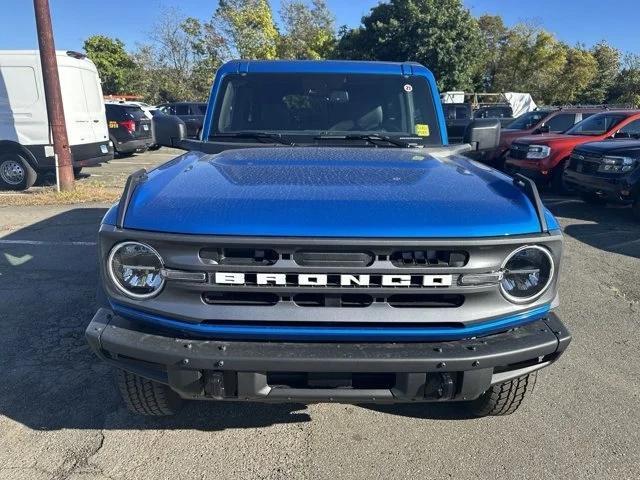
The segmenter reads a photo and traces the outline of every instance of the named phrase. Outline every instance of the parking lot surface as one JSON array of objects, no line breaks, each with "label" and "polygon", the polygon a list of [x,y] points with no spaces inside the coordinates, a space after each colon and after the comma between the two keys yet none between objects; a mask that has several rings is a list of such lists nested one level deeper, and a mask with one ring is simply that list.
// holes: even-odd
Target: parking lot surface
[{"label": "parking lot surface", "polygon": [[[59,207],[0,207],[0,479],[211,479],[370,478],[640,479],[640,228],[626,208],[592,207],[570,197],[546,197],[545,202],[560,219],[566,238],[559,313],[575,337],[561,361],[540,373],[533,396],[513,416],[478,419],[467,418],[452,406],[410,406],[282,405],[194,403],[173,419],[144,419],[129,414],[118,399],[109,368],[92,355],[84,339],[84,330],[95,310],[96,228],[108,205],[93,204]],[[169,159],[173,153],[161,150],[85,170],[88,175],[104,175],[105,181],[122,183],[127,173]]]}]

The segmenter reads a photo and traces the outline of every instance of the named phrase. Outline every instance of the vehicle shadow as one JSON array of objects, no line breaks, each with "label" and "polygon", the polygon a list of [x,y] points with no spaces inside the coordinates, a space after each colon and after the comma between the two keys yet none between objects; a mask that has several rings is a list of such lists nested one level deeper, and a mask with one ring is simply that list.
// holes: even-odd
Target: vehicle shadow
[{"label": "vehicle shadow", "polygon": [[478,419],[466,409],[464,404],[452,403],[413,403],[411,404],[361,404],[360,407],[370,410],[391,415],[418,419],[431,420],[467,420]]},{"label": "vehicle shadow", "polygon": [[640,223],[634,217],[631,209],[625,206],[609,205],[604,206],[588,204],[580,200],[568,198],[557,203],[549,202],[546,206],[555,216],[571,220],[579,220],[565,226],[563,230],[565,234],[579,241],[598,249],[636,258],[640,258]]},{"label": "vehicle shadow", "polygon": [[[301,405],[264,405],[260,404],[191,402],[180,415],[173,418],[141,418],[127,412],[116,392],[111,368],[96,358],[86,343],[84,331],[96,309],[97,248],[96,244],[98,224],[107,210],[102,208],[75,208],[13,231],[0,239],[0,367],[2,374],[0,385],[0,414],[35,430],[84,429],[194,429],[210,431],[232,428],[253,428],[285,423],[308,422],[310,418]],[[4,230],[11,228],[0,220]]]}]

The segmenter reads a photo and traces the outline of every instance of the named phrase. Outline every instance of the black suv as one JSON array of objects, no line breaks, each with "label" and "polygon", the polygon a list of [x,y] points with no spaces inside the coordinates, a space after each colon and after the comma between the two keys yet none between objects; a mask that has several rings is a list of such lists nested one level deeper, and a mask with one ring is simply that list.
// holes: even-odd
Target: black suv
[{"label": "black suv", "polygon": [[110,139],[114,146],[114,153],[119,156],[123,156],[146,151],[149,147],[155,143],[153,136],[151,120],[147,118],[144,112],[140,107],[132,105],[113,103],[115,104],[105,104]]},{"label": "black suv", "polygon": [[185,123],[187,130],[187,136],[192,137],[199,137],[203,125],[207,107],[207,104],[203,102],[177,102],[173,103],[163,104],[156,107],[165,114],[177,116]]},{"label": "black suv", "polygon": [[581,145],[574,150],[567,165],[564,175],[565,182],[571,187],[578,191],[584,200],[590,203],[598,203],[603,204],[608,202],[632,205],[635,216],[640,221],[640,140],[613,140],[588,143]]}]

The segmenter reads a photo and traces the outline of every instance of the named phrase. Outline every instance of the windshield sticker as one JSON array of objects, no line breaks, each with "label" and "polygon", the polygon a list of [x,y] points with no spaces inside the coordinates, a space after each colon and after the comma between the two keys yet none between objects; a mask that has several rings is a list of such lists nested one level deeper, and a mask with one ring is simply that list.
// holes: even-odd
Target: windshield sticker
[{"label": "windshield sticker", "polygon": [[412,92],[413,88],[412,85],[408,84],[405,84],[404,87],[404,91],[408,93]]},{"label": "windshield sticker", "polygon": [[430,132],[429,125],[425,124],[416,124],[415,127],[415,131],[416,135],[423,137],[427,137],[430,136]]}]

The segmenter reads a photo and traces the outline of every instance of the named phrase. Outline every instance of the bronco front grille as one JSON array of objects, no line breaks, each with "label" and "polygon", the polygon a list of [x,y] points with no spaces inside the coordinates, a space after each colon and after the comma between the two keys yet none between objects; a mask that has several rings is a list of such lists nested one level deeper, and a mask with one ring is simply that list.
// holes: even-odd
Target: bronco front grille
[{"label": "bronco front grille", "polygon": [[562,244],[559,233],[481,239],[330,239],[331,238],[224,237],[102,230],[102,255],[106,257],[115,243],[135,237],[158,251],[165,263],[165,270],[192,273],[192,275],[167,276],[163,291],[157,297],[141,302],[110,292],[119,303],[192,322],[375,324],[380,326],[401,324],[467,324],[540,306],[554,300],[555,286],[530,305],[512,305],[501,293],[497,275],[485,275],[487,282],[461,282],[463,275],[473,275],[482,280],[483,275],[498,272],[508,255],[524,244],[546,244],[558,263]]}]

